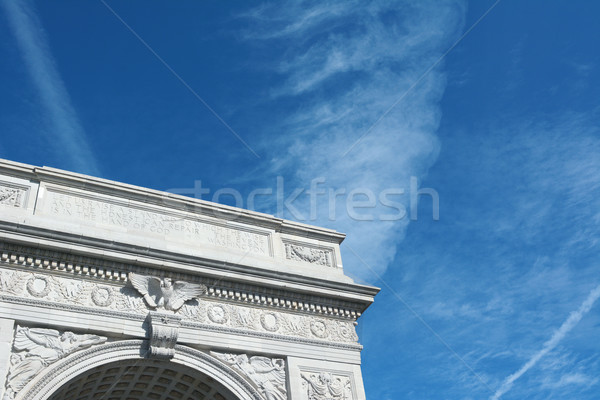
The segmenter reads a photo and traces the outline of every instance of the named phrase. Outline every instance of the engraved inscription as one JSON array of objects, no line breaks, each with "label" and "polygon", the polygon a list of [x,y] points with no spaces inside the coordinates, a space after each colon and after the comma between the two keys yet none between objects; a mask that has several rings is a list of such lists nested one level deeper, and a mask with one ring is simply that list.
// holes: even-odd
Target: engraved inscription
[{"label": "engraved inscription", "polygon": [[138,231],[195,242],[199,241],[213,245],[258,254],[269,255],[269,248],[267,235],[212,224],[200,221],[182,218],[131,206],[127,206],[110,202],[54,192],[50,192],[51,200],[48,207],[50,213],[61,217],[86,221],[93,223],[121,227],[131,231]]}]

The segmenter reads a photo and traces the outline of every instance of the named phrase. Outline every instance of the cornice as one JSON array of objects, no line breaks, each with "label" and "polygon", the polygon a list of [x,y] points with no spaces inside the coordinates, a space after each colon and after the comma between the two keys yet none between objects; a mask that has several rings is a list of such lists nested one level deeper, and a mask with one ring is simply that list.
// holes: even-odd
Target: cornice
[{"label": "cornice", "polygon": [[360,316],[364,305],[356,302],[346,301],[342,299],[291,292],[285,289],[260,286],[255,284],[225,279],[221,277],[210,277],[194,274],[161,270],[144,265],[138,265],[49,249],[31,247],[18,244],[0,241],[0,262],[10,267],[33,272],[48,272],[65,276],[77,276],[83,279],[97,281],[107,284],[122,284],[127,282],[127,273],[132,272],[172,278],[178,280],[201,283],[208,287],[207,297],[235,303],[257,305],[268,308],[289,310],[295,312],[335,317],[354,320]]},{"label": "cornice", "polygon": [[85,175],[49,167],[38,167],[26,164],[0,159],[0,173],[12,176],[33,180],[55,183],[72,188],[84,189],[104,194],[115,195],[124,198],[157,205],[177,210],[181,210],[201,215],[219,215],[226,219],[230,218],[238,222],[269,228],[277,232],[288,233],[308,238],[339,244],[344,240],[345,234],[329,229],[290,221],[267,214],[219,204],[189,197],[95,177]]}]

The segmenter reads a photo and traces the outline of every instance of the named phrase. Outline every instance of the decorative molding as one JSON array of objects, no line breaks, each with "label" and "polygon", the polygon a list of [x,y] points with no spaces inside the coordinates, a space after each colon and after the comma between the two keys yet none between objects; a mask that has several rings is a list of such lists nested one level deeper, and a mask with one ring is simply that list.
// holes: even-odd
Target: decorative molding
[{"label": "decorative molding", "polygon": [[4,182],[0,182],[0,205],[10,206],[18,208],[25,208],[29,191],[29,188]]},{"label": "decorative molding", "polygon": [[[48,399],[53,393],[82,369],[90,369],[97,366],[120,360],[138,360],[144,357],[144,348],[148,345],[146,340],[127,340],[107,343],[74,353],[57,362],[50,368],[43,369],[35,381],[28,384],[15,400],[41,400]],[[264,400],[259,391],[245,379],[229,367],[208,354],[186,346],[175,345],[176,353],[172,361],[192,368],[216,379],[234,393],[238,398],[246,400]]]},{"label": "decorative molding", "polygon": [[175,346],[177,342],[179,330],[181,323],[181,317],[172,314],[168,314],[152,311],[149,313],[150,331],[150,356],[152,357],[172,359],[175,354]]},{"label": "decorative molding", "polygon": [[79,335],[69,331],[60,332],[54,329],[32,328],[17,326],[15,332],[9,370],[7,379],[6,390],[3,400],[12,400],[40,371],[71,353],[105,342],[108,338],[90,334]]},{"label": "decorative molding", "polygon": [[[288,337],[311,339],[333,343],[357,344],[358,339],[353,321],[344,319],[319,317],[308,314],[269,310],[259,305],[254,307],[209,299],[190,300],[181,306],[178,313],[184,322],[213,326],[221,326],[233,332],[248,331],[258,335],[262,332]],[[37,299],[54,308],[69,310],[77,306],[89,313],[99,313],[104,310],[123,315],[134,315],[138,318],[147,316],[148,308],[136,289],[122,283],[120,286],[110,285],[60,276],[0,268],[0,298],[4,293],[24,298]]]},{"label": "decorative molding", "polygon": [[[107,283],[118,284],[128,281],[128,271],[140,272],[146,275],[159,272],[148,268],[142,268],[117,262],[109,261],[48,250],[35,249],[29,247],[0,242],[0,261],[9,265],[25,269],[51,271],[70,276],[78,276],[93,280],[102,280]],[[202,280],[195,277],[176,273],[175,278],[191,282],[204,283],[207,287],[206,297],[231,302],[267,307],[277,310],[287,310],[345,318],[355,321],[361,314],[359,304],[313,296],[299,296],[295,298],[291,298],[283,292],[229,282],[222,281],[217,284],[212,284],[206,280]]]},{"label": "decorative molding", "polygon": [[301,371],[300,373],[302,380],[302,393],[305,400],[354,400],[355,398],[352,378],[350,374],[334,372],[335,371]]},{"label": "decorative molding", "polygon": [[286,258],[289,259],[308,263],[321,265],[329,267],[334,267],[334,261],[333,250],[329,248],[314,247],[303,244],[297,244],[288,242],[284,242]]},{"label": "decorative molding", "polygon": [[249,356],[245,354],[219,353],[210,351],[210,354],[217,358],[238,372],[260,390],[266,400],[287,400],[286,379],[286,364],[284,359],[259,356]]},{"label": "decorative molding", "polygon": [[[225,326],[213,325],[190,321],[183,319],[181,325],[185,328],[225,334],[230,334],[245,337],[253,337],[305,345],[320,346],[324,346],[341,350],[360,351],[363,347],[359,344],[355,342],[339,343],[334,342],[295,336],[289,336],[266,332],[254,331],[229,327]],[[26,298],[9,295],[0,294],[0,302],[23,305],[34,307],[41,309],[52,309],[68,311],[74,313],[87,314],[91,313],[112,318],[126,320],[143,322],[146,318],[148,314],[143,315],[97,308],[93,309],[87,307],[69,304],[59,304],[32,298]]]}]

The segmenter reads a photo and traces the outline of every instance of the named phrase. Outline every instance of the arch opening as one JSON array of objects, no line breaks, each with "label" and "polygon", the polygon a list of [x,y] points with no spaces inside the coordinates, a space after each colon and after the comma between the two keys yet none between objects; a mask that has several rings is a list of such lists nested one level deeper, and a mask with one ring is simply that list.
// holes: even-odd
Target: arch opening
[{"label": "arch opening", "polygon": [[185,400],[193,399],[220,400],[264,400],[259,392],[246,380],[227,366],[206,353],[183,345],[175,345],[176,353],[173,359],[167,360],[145,357],[148,344],[143,339],[112,342],[74,353],[55,363],[48,366],[31,381],[16,395],[15,400]]},{"label": "arch opening", "polygon": [[211,377],[187,366],[167,361],[144,359],[142,360],[122,360],[97,366],[74,377],[63,385],[50,396],[48,400],[193,400],[203,399],[208,400],[239,400],[233,393]]}]

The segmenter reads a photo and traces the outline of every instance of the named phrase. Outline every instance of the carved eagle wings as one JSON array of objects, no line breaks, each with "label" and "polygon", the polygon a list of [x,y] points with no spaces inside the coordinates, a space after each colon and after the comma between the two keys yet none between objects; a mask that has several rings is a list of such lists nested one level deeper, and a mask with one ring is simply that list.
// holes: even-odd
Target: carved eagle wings
[{"label": "carved eagle wings", "polygon": [[180,281],[173,282],[170,278],[165,278],[161,279],[157,277],[140,275],[129,272],[128,277],[133,286],[144,298],[148,305],[153,308],[163,308],[175,312],[187,301],[199,297],[207,292],[207,287],[201,284],[197,284]]}]

